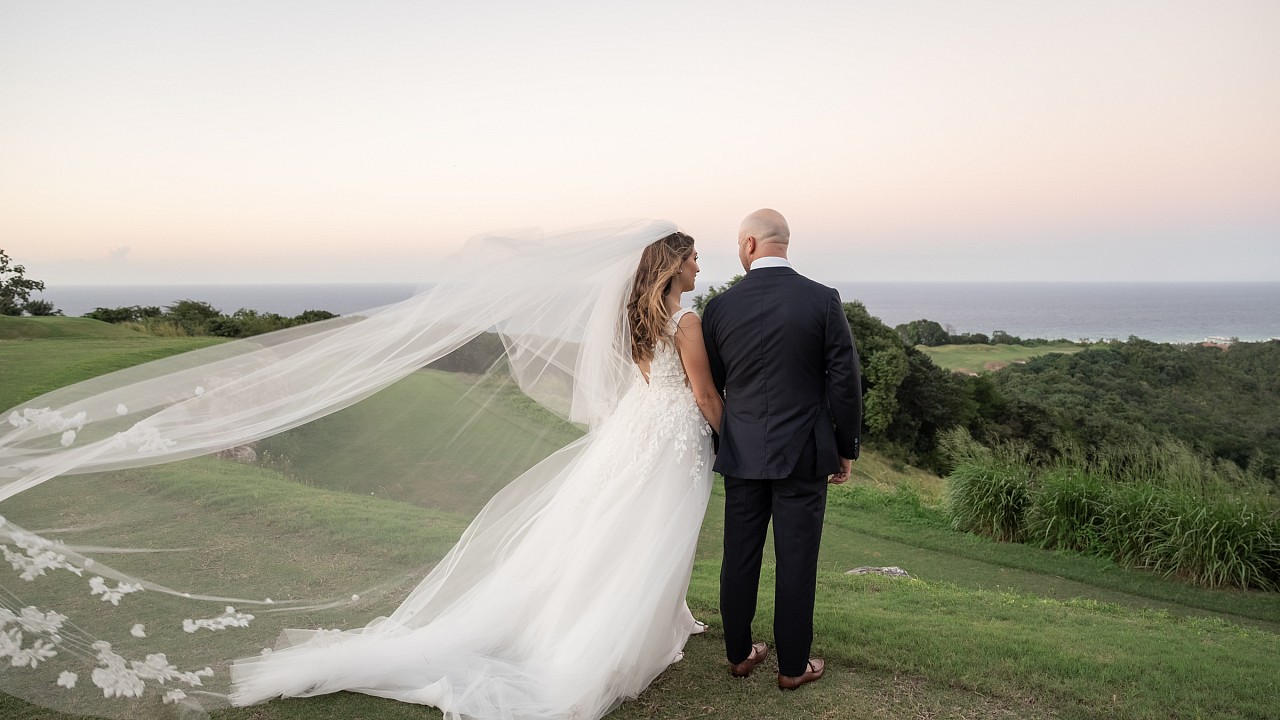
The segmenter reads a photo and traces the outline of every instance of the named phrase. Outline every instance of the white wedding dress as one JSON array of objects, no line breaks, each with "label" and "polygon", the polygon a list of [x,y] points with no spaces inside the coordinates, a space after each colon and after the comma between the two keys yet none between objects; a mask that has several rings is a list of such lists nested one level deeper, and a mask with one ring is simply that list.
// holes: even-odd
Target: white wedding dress
[{"label": "white wedding dress", "polygon": [[[309,696],[345,690],[435,706],[448,718],[486,719],[599,718],[640,692],[679,655],[695,624],[684,602],[711,483],[711,434],[688,388],[679,356],[671,343],[658,344],[647,383],[639,369],[613,414],[588,434],[539,463],[494,497],[447,555],[392,614],[357,630],[287,631],[274,651],[234,662],[232,703],[244,706],[280,696]],[[681,309],[672,320],[670,331],[685,312]]]}]

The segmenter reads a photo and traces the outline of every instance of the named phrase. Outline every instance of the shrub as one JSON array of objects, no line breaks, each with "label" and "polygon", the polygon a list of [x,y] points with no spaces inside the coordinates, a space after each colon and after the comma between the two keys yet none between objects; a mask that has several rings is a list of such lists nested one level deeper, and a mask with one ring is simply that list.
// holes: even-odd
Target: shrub
[{"label": "shrub", "polygon": [[166,307],[165,318],[175,323],[190,335],[196,336],[209,334],[209,328],[210,322],[220,317],[222,313],[207,302],[186,299],[177,301]]},{"label": "shrub", "polygon": [[25,303],[24,308],[27,314],[38,317],[59,316],[64,315],[61,311],[56,309],[52,302],[45,300],[31,300]]},{"label": "shrub", "polygon": [[1121,564],[1147,568],[1204,586],[1272,590],[1280,589],[1280,525],[1273,504],[1258,476],[1226,462],[1204,459],[1182,442],[1166,441],[1142,444],[1118,444],[1094,450],[1092,458],[1085,462],[1083,453],[1064,453],[1064,462],[1038,480],[1028,524],[1031,531],[1046,547],[1062,547],[1109,555]]},{"label": "shrub", "polygon": [[1207,498],[1187,493],[1176,493],[1165,506],[1172,512],[1163,521],[1159,539],[1152,543],[1148,551],[1149,561],[1153,568],[1164,573],[1183,577],[1197,584],[1212,587],[1230,586],[1243,589],[1280,590],[1280,528],[1261,503],[1241,501],[1227,497]]},{"label": "shrub", "polygon": [[1144,568],[1207,586],[1280,591],[1280,507],[1259,475],[1226,462],[1204,459],[1185,444],[1175,441],[1120,444],[1088,448],[1060,442],[1058,459],[1052,467],[1038,471],[1025,448],[1009,445],[986,449],[961,430],[944,434],[942,445],[954,464],[947,493],[952,527],[1004,540],[1025,539],[1047,547],[1108,556],[1121,565]]},{"label": "shrub", "polygon": [[324,310],[307,309],[293,318],[293,325],[306,324],[339,317],[337,314]]},{"label": "shrub", "polygon": [[137,306],[125,306],[114,308],[96,307],[95,309],[83,315],[83,317],[89,318],[109,323],[116,323],[135,322],[141,319],[137,311]]},{"label": "shrub", "polygon": [[129,328],[158,337],[190,337],[191,335],[185,328],[171,321],[160,318],[146,318],[136,322],[128,322],[120,323],[121,326]]},{"label": "shrub", "polygon": [[1110,499],[1110,494],[1103,478],[1087,470],[1063,463],[1039,475],[1034,484],[1026,517],[1026,534],[1029,539],[1048,549],[1064,549],[1095,554],[1104,553],[1106,548],[1102,536],[1103,517]]},{"label": "shrub", "polygon": [[1153,568],[1157,565],[1154,548],[1165,540],[1164,532],[1167,519],[1171,514],[1168,493],[1153,484],[1139,482],[1114,484],[1111,490],[1110,501],[1102,515],[1101,539],[1109,553],[1119,564],[1135,567]]},{"label": "shrub", "polygon": [[83,316],[106,322],[120,324],[157,336],[190,336],[207,335],[230,338],[243,338],[304,324],[339,317],[335,314],[321,310],[307,310],[292,319],[275,313],[262,313],[249,309],[241,309],[230,315],[225,315],[205,301],[180,300],[164,309],[152,306],[126,306],[114,308],[98,307]]},{"label": "shrub", "polygon": [[962,428],[944,433],[942,442],[954,464],[948,479],[946,504],[953,528],[988,536],[998,541],[1021,541],[1024,535],[1024,513],[1029,504],[1029,484],[1031,468],[1026,448],[1015,445],[1001,445],[992,451],[977,444]]}]

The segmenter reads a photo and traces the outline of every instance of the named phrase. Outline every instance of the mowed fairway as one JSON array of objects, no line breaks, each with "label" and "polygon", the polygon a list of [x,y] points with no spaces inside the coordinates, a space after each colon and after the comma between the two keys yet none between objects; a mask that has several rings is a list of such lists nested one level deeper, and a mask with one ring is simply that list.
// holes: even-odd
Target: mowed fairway
[{"label": "mowed fairway", "polygon": [[[943,482],[917,470],[899,473],[872,453],[857,466],[860,486],[833,489],[820,569],[815,650],[829,661],[825,680],[790,694],[774,688],[772,660],[748,681],[734,680],[724,671],[718,608],[719,539],[724,498],[717,487],[708,510],[689,596],[690,606],[713,630],[690,640],[685,660],[670,667],[641,697],[620,707],[610,718],[1268,718],[1280,704],[1275,659],[1280,656],[1280,606],[1274,594],[1205,591],[1089,558],[994,543],[922,524],[885,497],[899,481],[929,500],[937,497]],[[416,478],[453,474],[473,485],[509,474],[577,435],[577,429],[537,409],[510,388],[489,380],[469,392],[471,379],[424,371],[392,387],[399,397],[378,397],[258,447],[275,449],[276,463],[251,465],[205,458],[165,467],[57,480],[0,504],[0,514],[31,519],[28,527],[73,527],[99,523],[96,538],[110,540],[113,526],[133,543],[211,547],[248,558],[258,577],[238,578],[247,587],[285,577],[310,593],[324,595],[331,579],[375,579],[409,566],[424,573],[460,532],[477,495],[414,482]],[[29,370],[56,353],[63,384],[96,366],[94,344],[117,361],[173,351],[172,339],[144,338],[127,350],[113,344],[122,338],[63,338],[0,341],[0,362],[17,359]],[[247,709],[217,711],[215,719],[439,718],[434,710],[346,693],[318,698],[281,700]],[[357,626],[393,607],[416,578],[404,577],[374,595],[321,617],[291,617],[292,625]],[[224,570],[214,553],[175,566],[175,581],[215,588]],[[771,639],[772,557],[767,557],[756,634]],[[49,389],[14,372],[2,388],[9,406]],[[70,718],[6,697],[0,697],[0,718]],[[844,570],[861,565],[901,565],[918,579],[845,576]],[[360,471],[363,453],[386,453],[398,477],[373,477]],[[134,571],[147,572],[147,555],[119,560]],[[81,607],[58,608],[70,615],[102,605],[86,595]],[[25,585],[4,567],[3,587]],[[22,668],[0,668],[6,687]],[[222,530],[253,526],[259,537]],[[466,436],[462,443],[432,442]]]},{"label": "mowed fairway", "polygon": [[1071,343],[1055,343],[1047,345],[1028,346],[1016,345],[947,345],[932,347],[920,345],[916,347],[928,356],[934,363],[940,367],[958,372],[977,373],[993,371],[1043,355],[1055,353],[1078,353],[1085,347]]}]

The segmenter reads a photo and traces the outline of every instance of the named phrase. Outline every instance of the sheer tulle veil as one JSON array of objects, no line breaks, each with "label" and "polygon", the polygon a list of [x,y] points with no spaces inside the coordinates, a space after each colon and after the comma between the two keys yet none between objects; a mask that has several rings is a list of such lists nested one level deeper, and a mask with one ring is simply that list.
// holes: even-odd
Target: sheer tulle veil
[{"label": "sheer tulle veil", "polygon": [[555,470],[572,462],[584,434],[610,415],[634,373],[628,358],[624,302],[643,247],[677,229],[671,222],[633,220],[551,234],[529,232],[481,235],[433,269],[441,281],[402,303],[162,359],[84,381],[26,401],[0,418],[0,693],[70,713],[122,718],[196,713],[228,703],[230,661],[271,652],[321,630],[427,622],[445,594],[465,592],[469,577],[482,577],[490,545],[509,543]]}]

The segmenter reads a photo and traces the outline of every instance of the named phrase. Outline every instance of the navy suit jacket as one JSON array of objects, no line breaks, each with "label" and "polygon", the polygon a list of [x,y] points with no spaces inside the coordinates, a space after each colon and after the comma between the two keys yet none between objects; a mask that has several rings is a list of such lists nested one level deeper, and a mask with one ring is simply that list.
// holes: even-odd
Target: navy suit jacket
[{"label": "navy suit jacket", "polygon": [[714,470],[728,477],[777,480],[794,474],[815,477],[837,472],[840,457],[856,459],[859,453],[862,406],[860,367],[850,328],[837,291],[810,280],[785,266],[752,269],[742,280],[708,302],[701,321],[714,382],[725,403]]}]

